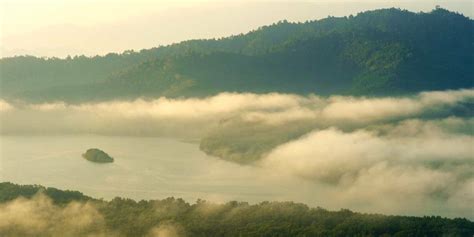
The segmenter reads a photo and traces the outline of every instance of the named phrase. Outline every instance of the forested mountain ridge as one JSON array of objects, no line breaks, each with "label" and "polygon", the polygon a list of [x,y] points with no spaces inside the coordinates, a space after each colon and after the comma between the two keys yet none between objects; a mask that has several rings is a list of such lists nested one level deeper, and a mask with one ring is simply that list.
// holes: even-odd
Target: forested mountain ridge
[{"label": "forested mountain ridge", "polygon": [[[5,236],[161,236],[197,236],[359,236],[472,236],[474,232],[474,223],[464,218],[449,219],[436,216],[415,217],[403,216],[391,216],[375,214],[363,214],[344,209],[337,211],[330,211],[320,208],[311,208],[303,204],[291,202],[265,202],[254,204],[232,201],[221,205],[201,200],[193,204],[172,197],[161,200],[145,200],[137,201],[117,197],[109,201],[94,199],[76,191],[65,191],[53,188],[47,188],[37,185],[18,185],[10,183],[0,183],[0,217],[7,221],[8,225],[0,225],[0,235]],[[22,216],[18,218],[19,215],[28,215],[27,219]]]},{"label": "forested mountain ridge", "polygon": [[334,17],[302,23],[292,23],[284,21],[243,34],[220,39],[193,40],[138,52],[128,51],[121,54],[111,54],[101,57],[78,57],[63,59],[46,59],[27,56],[0,59],[1,93],[4,98],[18,98],[26,100],[52,100],[81,101],[126,98],[166,96],[206,96],[224,91],[247,92],[274,92],[299,93],[376,95],[401,94],[430,90],[469,88],[474,87],[474,25],[472,20],[462,15],[438,8],[428,13],[414,13],[397,9],[385,9],[365,12],[350,17]]}]

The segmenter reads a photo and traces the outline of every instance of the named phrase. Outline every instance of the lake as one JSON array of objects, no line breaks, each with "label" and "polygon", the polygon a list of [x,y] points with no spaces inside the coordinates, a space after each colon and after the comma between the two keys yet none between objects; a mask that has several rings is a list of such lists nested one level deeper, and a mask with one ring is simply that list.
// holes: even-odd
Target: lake
[{"label": "lake", "polygon": [[[172,196],[179,197],[192,202],[199,198],[219,202],[234,200],[256,202],[267,200],[290,200],[310,203],[317,202],[313,195],[306,195],[312,185],[300,179],[279,178],[279,175],[257,167],[244,166],[221,160],[207,155],[199,150],[199,145],[172,139],[151,137],[121,137],[87,135],[83,136],[0,136],[0,181],[6,181],[22,184],[36,184],[63,189],[77,190],[94,197],[109,199],[118,196],[136,199],[160,199]],[[115,163],[103,164],[93,163],[82,158],[82,154],[89,148],[100,148],[115,158]]]}]

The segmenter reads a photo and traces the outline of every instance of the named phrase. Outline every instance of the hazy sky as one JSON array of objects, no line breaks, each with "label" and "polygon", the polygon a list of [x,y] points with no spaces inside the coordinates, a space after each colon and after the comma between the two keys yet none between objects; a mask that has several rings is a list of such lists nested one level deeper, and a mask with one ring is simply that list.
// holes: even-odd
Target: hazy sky
[{"label": "hazy sky", "polygon": [[223,0],[213,1],[191,0],[28,0],[0,0],[0,57],[28,54],[39,56],[55,56],[64,57],[68,55],[101,55],[110,52],[121,52],[127,49],[140,49],[154,47],[188,39],[221,37],[249,31],[263,25],[270,24],[279,20],[302,21],[323,18],[327,16],[343,16],[371,9],[397,7],[414,11],[429,11],[437,5],[461,13],[472,18],[474,5],[471,0],[404,0],[392,1],[370,0],[317,0],[299,1],[281,0],[277,1],[245,0]]}]

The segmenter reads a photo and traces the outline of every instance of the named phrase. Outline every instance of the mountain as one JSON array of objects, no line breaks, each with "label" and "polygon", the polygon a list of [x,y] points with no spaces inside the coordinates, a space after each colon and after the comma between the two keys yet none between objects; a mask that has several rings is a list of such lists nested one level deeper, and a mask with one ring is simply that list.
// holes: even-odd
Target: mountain
[{"label": "mountain", "polygon": [[193,40],[137,52],[132,51],[88,58],[83,56],[63,59],[26,56],[0,59],[0,92],[3,98],[43,101],[55,100],[76,101],[105,100],[109,99],[166,96],[172,97],[185,96],[206,96],[225,91],[262,93],[267,92],[335,94],[370,95],[397,95],[429,90],[457,89],[474,87],[474,21],[462,15],[439,8],[427,13],[415,13],[394,8],[363,12],[350,17],[330,17],[321,20],[298,23],[283,21],[243,34],[220,39]]}]

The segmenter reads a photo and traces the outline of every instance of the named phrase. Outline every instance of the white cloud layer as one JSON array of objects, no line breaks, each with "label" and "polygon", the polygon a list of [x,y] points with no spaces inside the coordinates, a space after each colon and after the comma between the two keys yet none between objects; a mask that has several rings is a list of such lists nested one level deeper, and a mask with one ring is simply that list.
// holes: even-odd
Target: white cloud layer
[{"label": "white cloud layer", "polygon": [[10,202],[0,204],[0,235],[3,236],[98,236],[105,236],[105,222],[103,218],[93,205],[87,203],[71,202],[63,208],[57,205],[54,205],[51,199],[42,194],[40,194],[31,199],[18,198]]},{"label": "white cloud layer", "polygon": [[256,122],[277,125],[282,125],[289,122],[309,120],[315,123],[326,126],[359,127],[396,119],[414,118],[422,116],[426,113],[442,113],[468,102],[474,101],[474,90],[459,90],[457,91],[433,92],[422,93],[414,97],[402,98],[368,98],[344,97],[338,96],[325,98],[312,95],[304,97],[295,95],[274,93],[261,95],[251,94],[223,93],[212,97],[204,98],[175,99],[161,98],[154,100],[114,101],[82,104],[66,104],[62,102],[43,104],[35,104],[9,103],[0,99],[1,126],[0,133],[89,133],[123,135],[142,135],[199,136],[216,126],[219,121],[237,117],[248,122]]},{"label": "white cloud layer", "polygon": [[[381,135],[373,131],[359,130],[352,132],[343,132],[334,128],[315,131],[301,138],[279,146],[261,161],[262,166],[277,172],[300,176],[318,183],[327,183],[338,194],[332,197],[335,202],[356,207],[364,211],[381,210],[388,212],[414,213],[419,211],[427,213],[445,213],[472,217],[473,210],[469,203],[474,203],[474,146],[474,139],[471,134],[447,133],[440,125],[450,121],[440,121],[436,125],[418,121],[406,121],[400,125],[392,127],[388,133]],[[416,132],[410,131],[413,124],[417,124],[421,127],[438,127],[433,131],[420,130]],[[409,131],[409,135],[400,132],[400,130]],[[470,127],[473,122],[465,121]]]},{"label": "white cloud layer", "polygon": [[307,133],[301,137],[291,138],[286,142],[270,149],[258,163],[259,167],[281,174],[281,178],[298,177],[314,183],[314,189],[321,189],[320,195],[329,200],[323,205],[346,207],[360,211],[405,214],[421,213],[474,218],[472,204],[474,200],[474,148],[472,108],[474,97],[474,89],[453,91],[429,92],[407,97],[374,98],[337,96],[326,98],[314,95],[302,96],[275,93],[262,95],[252,94],[223,93],[212,97],[181,99],[160,98],[153,100],[116,101],[82,104],[66,104],[62,102],[47,104],[10,103],[0,99],[0,134],[58,133],[62,134],[81,133],[124,135],[145,135],[201,138],[214,129],[221,129],[224,138],[228,128],[219,125],[229,123],[239,130],[239,126],[252,125],[263,139],[266,132],[277,129],[287,133],[294,129],[302,129]]}]

